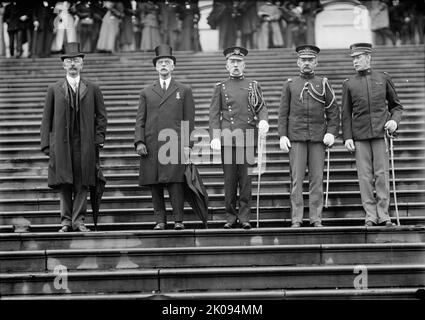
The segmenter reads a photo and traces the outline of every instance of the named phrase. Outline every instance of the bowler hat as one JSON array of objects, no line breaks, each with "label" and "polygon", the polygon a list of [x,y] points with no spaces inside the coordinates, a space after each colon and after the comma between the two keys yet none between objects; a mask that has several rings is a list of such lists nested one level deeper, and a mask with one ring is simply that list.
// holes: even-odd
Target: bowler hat
[{"label": "bowler hat", "polygon": [[230,58],[230,57],[234,58],[238,58],[242,59],[248,54],[248,50],[246,48],[237,46],[232,47],[226,48],[223,52],[224,55],[226,59]]},{"label": "bowler hat", "polygon": [[301,45],[296,48],[296,51],[298,55],[298,57],[303,58],[313,58],[317,57],[317,56],[320,51],[320,50],[317,46],[311,45]]},{"label": "bowler hat", "polygon": [[355,43],[350,46],[350,51],[351,51],[350,55],[353,57],[362,54],[367,53],[371,53],[372,51],[372,44],[370,43]]},{"label": "bowler hat", "polygon": [[65,43],[64,48],[64,52],[66,52],[62,55],[61,56],[62,61],[66,58],[79,57],[84,58],[84,54],[80,52],[80,44],[77,42],[68,42],[70,43]]},{"label": "bowler hat", "polygon": [[172,54],[172,47],[166,44],[161,44],[155,48],[155,52],[156,56],[157,57],[153,58],[153,65],[156,66],[156,63],[158,59],[163,58],[169,58],[173,60],[174,64],[176,64],[176,59]]}]

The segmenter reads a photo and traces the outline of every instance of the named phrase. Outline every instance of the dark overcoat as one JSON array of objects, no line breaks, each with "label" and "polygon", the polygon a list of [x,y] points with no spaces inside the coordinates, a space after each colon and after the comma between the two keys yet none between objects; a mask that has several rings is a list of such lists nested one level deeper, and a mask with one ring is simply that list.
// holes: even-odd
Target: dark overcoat
[{"label": "dark overcoat", "polygon": [[[49,147],[48,186],[53,188],[63,184],[73,184],[73,177],[70,138],[71,114],[68,91],[67,79],[63,79],[48,87],[43,114],[41,129],[41,151]],[[81,77],[79,87],[80,128],[81,144],[81,153],[82,185],[89,186],[95,186],[95,150],[97,144],[103,144],[105,137],[107,121],[107,117],[102,94],[100,88],[95,84]]]},{"label": "dark overcoat", "polygon": [[[139,185],[143,186],[163,183],[184,182],[184,173],[185,167],[181,152],[182,148],[194,145],[190,140],[190,134],[193,130],[194,126],[194,117],[195,109],[193,95],[190,86],[177,82],[172,78],[165,95],[158,80],[141,91],[135,127],[135,146],[141,142],[145,144],[148,152],[148,156],[142,156],[140,160]],[[169,154],[170,164],[159,157],[164,155],[163,151],[168,149],[170,150]],[[176,133],[177,141],[164,138],[172,132]],[[178,157],[174,157],[174,150],[178,150]],[[186,120],[186,125],[181,122]],[[170,143],[170,141],[178,142],[177,143]],[[161,132],[163,138],[159,137]]]}]

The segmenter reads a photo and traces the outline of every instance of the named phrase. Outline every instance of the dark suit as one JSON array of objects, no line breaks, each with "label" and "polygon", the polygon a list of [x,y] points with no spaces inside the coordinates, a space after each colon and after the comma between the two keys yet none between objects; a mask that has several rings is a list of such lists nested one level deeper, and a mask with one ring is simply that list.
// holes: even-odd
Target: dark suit
[{"label": "dark suit", "polygon": [[[105,108],[101,91],[97,85],[81,77],[77,94],[72,91],[65,78],[50,86],[47,91],[41,127],[41,150],[49,148],[48,187],[61,189],[61,216],[62,224],[72,226],[76,229],[83,222],[86,209],[86,197],[88,187],[95,185],[95,157],[96,145],[104,143],[107,121]],[[76,192],[74,203],[72,203],[72,189]]]},{"label": "dark suit", "polygon": [[[242,77],[236,78],[231,76],[228,80],[218,83],[215,88],[210,107],[209,117],[210,139],[222,137],[221,149],[224,177],[226,212],[227,222],[234,225],[238,218],[241,223],[249,222],[249,218],[251,197],[251,178],[248,172],[249,165],[253,163],[254,147],[256,144],[257,125],[259,121],[268,119],[268,113],[265,105],[255,117],[248,105],[248,93],[253,81]],[[238,138],[226,139],[226,135],[222,136],[225,129],[230,130],[228,131],[234,133],[239,129],[243,134],[243,140]],[[237,192],[238,184],[240,188],[239,206],[239,212],[236,211]]]},{"label": "dark suit", "polygon": [[[184,200],[183,196],[183,187],[185,165],[182,152],[184,147],[192,146],[189,137],[194,127],[194,115],[195,109],[192,91],[189,86],[171,79],[168,89],[164,94],[158,80],[141,91],[135,127],[135,147],[140,143],[145,143],[148,154],[140,158],[139,185],[151,187],[154,207],[158,222],[165,222],[166,218],[163,194],[163,189],[167,184],[173,210],[175,221],[182,221]],[[173,138],[169,141],[160,137],[161,130],[164,135],[176,133]],[[170,163],[161,158],[165,153],[168,146],[171,150],[167,153],[170,157]]]}]

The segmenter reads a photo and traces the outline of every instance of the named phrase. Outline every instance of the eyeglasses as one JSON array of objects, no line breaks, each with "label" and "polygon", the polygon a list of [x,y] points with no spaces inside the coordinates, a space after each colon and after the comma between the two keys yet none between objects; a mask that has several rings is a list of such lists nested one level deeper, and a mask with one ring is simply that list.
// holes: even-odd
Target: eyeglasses
[{"label": "eyeglasses", "polygon": [[82,61],[81,57],[76,57],[72,58],[66,58],[65,57],[64,62],[68,63],[75,62],[73,63],[78,63]]},{"label": "eyeglasses", "polygon": [[166,64],[164,65],[169,65],[173,63],[173,60],[169,59],[159,59],[161,60],[157,60],[156,64],[159,65]]}]

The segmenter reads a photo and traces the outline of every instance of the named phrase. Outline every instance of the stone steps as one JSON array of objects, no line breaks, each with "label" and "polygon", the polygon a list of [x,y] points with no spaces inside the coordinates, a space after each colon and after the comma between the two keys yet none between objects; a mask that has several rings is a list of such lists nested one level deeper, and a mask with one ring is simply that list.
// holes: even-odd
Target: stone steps
[{"label": "stone steps", "polygon": [[390,264],[408,265],[425,263],[425,243],[391,243],[387,244],[326,244],[292,245],[214,246],[205,247],[137,248],[95,249],[40,250],[30,251],[0,251],[0,273],[18,273],[51,272],[61,266],[66,266],[68,271],[95,270],[99,271],[116,270],[176,268],[223,267],[302,266],[314,265],[318,266],[351,265],[363,265],[378,264],[384,261]]},{"label": "stone steps", "polygon": [[[68,272],[67,277],[67,290],[54,288],[53,284],[56,276],[53,272],[19,273],[0,274],[1,287],[0,294],[4,295],[41,294],[75,293],[80,294],[101,292],[106,293],[156,292],[160,291],[171,292],[179,291],[208,290],[218,291],[227,290],[281,289],[279,288],[298,289],[318,288],[322,289],[339,288],[352,289],[358,266],[354,265],[344,265],[346,266],[266,267],[245,267],[177,268],[134,270],[90,271]],[[373,288],[387,288],[389,283],[396,283],[401,287],[424,287],[425,264],[404,265],[367,265],[368,285]]]}]

